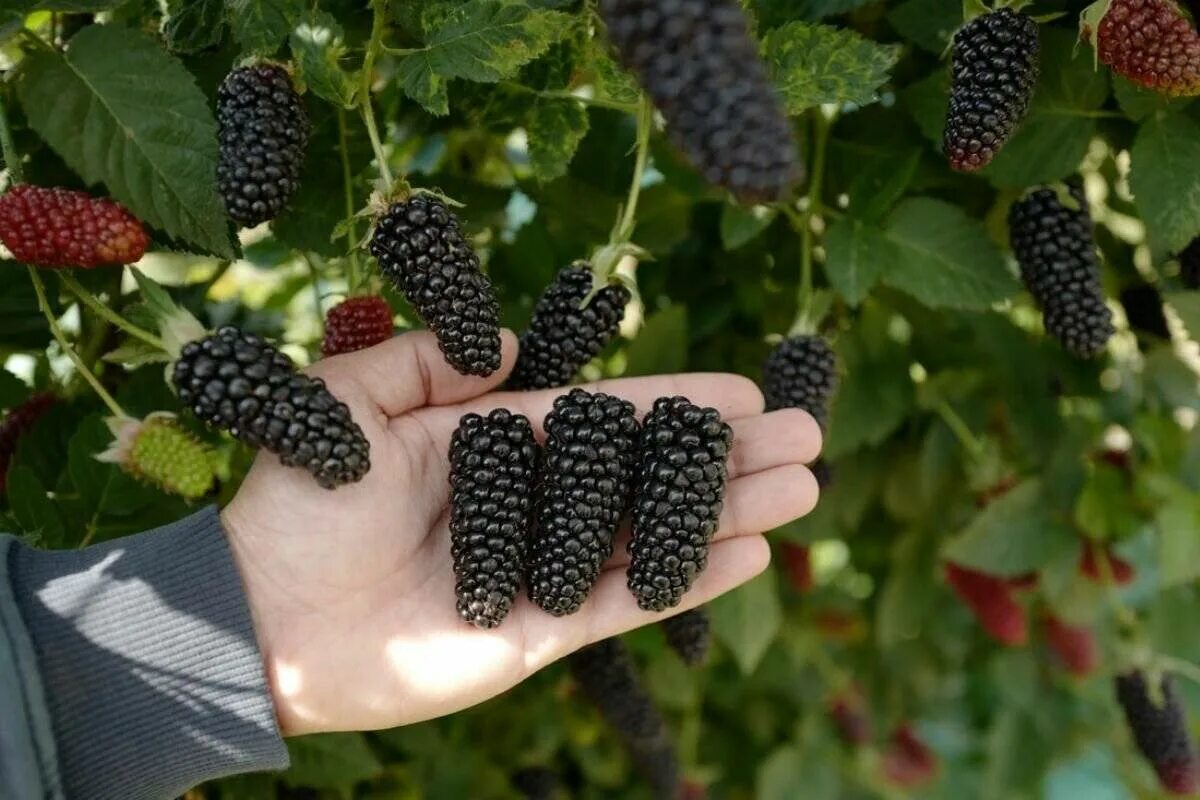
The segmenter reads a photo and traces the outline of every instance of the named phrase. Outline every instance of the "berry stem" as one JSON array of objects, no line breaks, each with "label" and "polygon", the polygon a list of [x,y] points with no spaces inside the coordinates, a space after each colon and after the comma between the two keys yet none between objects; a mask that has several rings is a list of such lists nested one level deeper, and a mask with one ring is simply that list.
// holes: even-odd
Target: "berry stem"
[{"label": "berry stem", "polygon": [[358,255],[359,246],[353,190],[352,175],[347,142],[347,121],[344,109],[338,108],[339,151],[342,165],[345,201],[346,223],[349,240],[349,260],[347,270],[348,295],[353,297],[358,288],[361,277]]},{"label": "berry stem", "polygon": [[812,314],[813,292],[813,218],[822,214],[822,194],[825,164],[831,124],[819,106],[811,114],[813,122],[813,159],[804,213],[800,215],[789,214],[795,224],[802,224],[800,232],[802,237],[801,268],[797,299],[797,315],[792,328],[792,333],[800,333],[810,330],[813,326]]},{"label": "berry stem", "polygon": [[976,437],[962,418],[950,405],[944,398],[938,398],[935,405],[935,409],[941,419],[949,428],[972,459],[978,461],[984,456],[985,448],[982,442]]},{"label": "berry stem", "polygon": [[110,308],[93,295],[72,276],[64,272],[59,274],[60,282],[77,298],[93,312],[103,319],[136,338],[160,350],[166,350],[164,343],[160,338],[132,323]]},{"label": "berry stem", "polygon": [[46,319],[52,335],[62,350],[71,360],[81,375],[114,415],[118,417],[128,416],[117,402],[99,381],[68,342],[55,317],[48,302],[43,282],[35,269],[27,265],[27,269],[34,287],[40,309]]},{"label": "berry stem", "polygon": [[0,144],[4,158],[4,163],[10,178],[10,185],[22,183],[23,179],[23,173],[20,155],[13,140],[4,103],[0,98]]},{"label": "berry stem", "polygon": [[652,112],[647,97],[642,94],[637,107],[637,131],[635,164],[626,202],[614,239],[616,243],[624,244],[631,240],[636,222],[636,214],[640,193],[648,158],[648,149],[652,123]]},{"label": "berry stem", "polygon": [[320,287],[321,274],[319,270],[308,253],[304,252],[302,257],[310,273],[311,278],[310,282],[313,292],[315,313],[318,328],[319,338],[323,338],[324,334],[324,316],[322,310],[322,302],[323,298]]},{"label": "berry stem", "polygon": [[1176,674],[1200,685],[1200,665],[1178,658],[1172,656],[1158,655],[1155,659],[1158,663],[1165,671]]},{"label": "berry stem", "polygon": [[371,90],[373,70],[375,61],[382,48],[382,42],[386,19],[386,4],[381,0],[372,0],[373,18],[371,36],[362,67],[362,81],[359,94],[359,106],[375,156],[380,174],[386,186],[386,190],[390,193],[393,177],[377,129],[371,99]]}]

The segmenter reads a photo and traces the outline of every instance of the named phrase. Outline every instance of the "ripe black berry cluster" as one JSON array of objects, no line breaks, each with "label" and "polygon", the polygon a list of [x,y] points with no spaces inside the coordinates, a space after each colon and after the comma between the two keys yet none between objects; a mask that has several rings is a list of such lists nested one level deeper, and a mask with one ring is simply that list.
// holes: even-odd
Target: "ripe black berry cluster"
[{"label": "ripe black berry cluster", "polygon": [[827,340],[818,335],[797,335],[785,339],[772,349],[763,367],[763,388],[767,409],[800,408],[812,415],[823,429],[826,425],[829,402],[837,386],[837,368],[835,356]]},{"label": "ripe black berry cluster", "polygon": [[545,421],[546,451],[537,492],[536,521],[530,548],[527,582],[530,599],[542,609],[556,616],[577,612],[599,578],[602,566],[612,553],[617,526],[627,506],[635,466],[638,425],[633,404],[615,397],[576,389],[558,398]]},{"label": "ripe black berry cluster", "polygon": [[582,262],[563,269],[541,295],[534,309],[529,328],[521,334],[518,359],[505,388],[520,390],[555,388],[567,385],[579,371],[609,343],[618,330],[625,308],[631,297],[629,290],[620,285],[609,285],[599,291],[583,306],[584,301],[593,288],[592,267]]},{"label": "ripe black berry cluster", "polygon": [[621,62],[637,75],[650,98],[666,119],[667,127],[679,148],[710,183],[725,187],[743,202],[767,202],[782,199],[800,175],[792,129],[748,29],[746,16],[737,0],[601,0],[599,7]]},{"label": "ripe black berry cluster", "polygon": [[659,622],[668,644],[688,666],[698,666],[706,660],[711,642],[710,620],[706,611],[702,608],[695,608]]},{"label": "ripe black berry cluster", "polygon": [[658,399],[643,423],[639,469],[636,481],[628,584],[642,609],[658,611],[675,606],[706,566],[710,542],[717,527],[723,503],[727,471],[726,462],[732,442],[732,431],[715,409],[698,407],[683,397]]},{"label": "ripe black berry cluster", "polygon": [[1011,245],[1020,265],[1022,280],[1043,311],[1046,330],[1074,354],[1083,358],[1093,357],[1103,350],[1114,331],[1111,314],[1104,301],[1090,217],[1081,188],[1073,185],[1070,192],[1079,208],[1070,208],[1061,201],[1055,190],[1048,188],[1037,189],[1011,207],[1009,215]]},{"label": "ripe black berry cluster", "polygon": [[1191,737],[1184,709],[1170,675],[1161,679],[1159,697],[1152,698],[1144,672],[1132,671],[1118,676],[1115,680],[1116,697],[1138,748],[1153,767],[1163,788],[1174,794],[1189,796],[1200,791],[1200,756]]},{"label": "ripe black berry cluster", "polygon": [[481,271],[478,257],[463,236],[458,219],[439,198],[426,194],[419,194],[393,204],[377,222],[370,244],[371,253],[377,258],[382,271],[403,293],[437,338],[447,362],[464,375],[487,376],[499,368],[501,357],[498,304],[492,284]]},{"label": "ripe black berry cluster", "polygon": [[185,346],[173,366],[171,380],[182,402],[205,424],[224,430],[249,445],[276,453],[285,466],[306,468],[321,486],[328,489],[361,480],[370,468],[368,440],[352,418],[348,407],[331,394],[322,380],[299,373],[291,359],[258,336],[229,326]]},{"label": "ripe black berry cluster", "polygon": [[497,627],[510,611],[520,583],[524,542],[529,527],[538,450],[528,418],[498,408],[485,417],[473,413],[464,416],[452,438],[450,453],[451,515],[450,521],[458,613],[465,620],[484,629]]},{"label": "ripe black berry cluster", "polygon": [[241,227],[252,227],[276,217],[297,189],[310,129],[308,118],[286,70],[277,65],[262,63],[233,70],[224,80],[218,92],[217,109],[220,148],[217,177],[228,215]]},{"label": "ripe black berry cluster", "polygon": [[1004,8],[975,18],[959,30],[954,39],[951,92],[943,146],[952,168],[964,171],[974,171],[986,165],[1010,138],[1028,111],[1039,71],[1038,58],[1039,45],[1037,24],[1029,17]]}]

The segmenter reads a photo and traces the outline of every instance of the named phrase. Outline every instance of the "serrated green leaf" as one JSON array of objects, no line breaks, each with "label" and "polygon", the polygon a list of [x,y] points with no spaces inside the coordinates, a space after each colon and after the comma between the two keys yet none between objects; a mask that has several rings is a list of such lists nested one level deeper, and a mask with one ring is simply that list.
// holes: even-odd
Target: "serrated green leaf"
[{"label": "serrated green leaf", "polygon": [[224,0],[170,0],[167,4],[167,14],[163,27],[163,34],[169,50],[179,53],[194,53],[220,44],[224,30]]},{"label": "serrated green leaf", "polygon": [[1133,120],[1141,121],[1155,113],[1170,113],[1178,110],[1189,103],[1194,98],[1173,98],[1136,84],[1121,76],[1114,74],[1112,79],[1114,95],[1122,111]]},{"label": "serrated green leaf", "polygon": [[291,760],[291,768],[281,777],[288,785],[318,788],[348,788],[360,781],[369,779],[379,774],[382,766],[369,747],[364,736],[359,733],[333,733],[296,737],[286,740]]},{"label": "serrated green leaf", "polygon": [[87,183],[104,183],[114,197],[144,221],[180,239],[214,253],[233,256],[225,212],[216,188],[216,124],[203,94],[185,68],[147,35],[115,25],[92,25],[75,35],[65,56],[39,49],[23,61],[19,89],[22,106],[31,125]]},{"label": "serrated green leaf", "polygon": [[1053,517],[1045,501],[1040,480],[1031,478],[994,501],[976,516],[966,528],[947,543],[942,553],[945,558],[959,565],[998,576],[1011,577],[1037,570],[1066,552],[1078,549],[1078,538],[1070,528]]},{"label": "serrated green leaf", "polygon": [[105,515],[122,516],[135,513],[154,501],[158,494],[157,490],[140,483],[115,465],[98,461],[96,457],[112,444],[112,433],[99,416],[95,415],[83,420],[71,438],[68,450],[68,472],[75,487],[83,501],[88,514],[94,516]]},{"label": "serrated green leaf", "polygon": [[707,606],[712,623],[713,634],[733,655],[744,676],[753,673],[777,635],[782,622],[782,614],[773,571],[769,569],[761,575],[711,602]]},{"label": "serrated green leaf", "polygon": [[825,243],[826,253],[826,275],[831,285],[850,305],[855,306],[862,302],[878,280],[890,255],[889,246],[882,229],[856,219],[844,218],[833,223],[826,233]]},{"label": "serrated green leaf", "polygon": [[688,322],[687,308],[681,304],[652,314],[646,320],[638,335],[627,348],[627,374],[632,376],[669,374],[681,371],[685,368],[687,357]]},{"label": "serrated green leaf", "polygon": [[798,114],[813,106],[830,103],[850,103],[861,106],[875,101],[880,87],[887,81],[900,53],[898,46],[876,44],[849,30],[801,22],[793,22],[769,32],[764,43],[764,53],[773,80],[782,95],[789,114]]},{"label": "serrated green leaf", "polygon": [[54,504],[47,496],[46,490],[32,469],[22,466],[14,466],[8,471],[6,489],[10,510],[26,536],[40,547],[51,548],[63,547],[66,543],[64,523]]},{"label": "serrated green leaf", "polygon": [[541,181],[549,181],[564,175],[580,143],[589,129],[589,120],[586,110],[581,102],[567,99],[540,98],[531,105],[525,121],[530,165],[536,178]]},{"label": "serrated green leaf", "polygon": [[568,17],[560,12],[535,10],[525,4],[511,0],[469,0],[457,9],[431,34],[420,51],[404,57],[397,70],[397,80],[407,95],[438,116],[449,113],[447,81],[455,78],[491,84],[515,74],[519,68],[542,53],[567,30]]},{"label": "serrated green leaf", "polygon": [[619,103],[635,104],[639,101],[640,91],[634,78],[614,61],[605,46],[598,39],[592,39],[589,44],[585,61],[593,82],[593,87],[597,97]]},{"label": "serrated green leaf", "polygon": [[1200,124],[1184,114],[1153,116],[1143,124],[1133,145],[1130,181],[1135,197],[1135,202],[1145,221],[1150,240],[1155,247],[1174,252],[1186,246],[1200,229]]},{"label": "serrated green leaf", "polygon": [[758,206],[747,208],[731,203],[727,203],[723,206],[720,224],[720,232],[723,248],[727,251],[736,250],[755,238],[773,222],[778,213],[776,209],[765,206]]},{"label": "serrated green leaf", "polygon": [[341,67],[340,62],[346,51],[342,27],[332,15],[319,11],[308,11],[292,31],[289,38],[290,48],[295,60],[299,80],[316,95],[336,105],[348,108],[354,107],[358,81]]},{"label": "serrated green leaf", "polygon": [[304,13],[304,3],[300,0],[226,0],[227,16],[233,35],[245,51],[262,55],[271,55],[277,51],[292,31]]}]

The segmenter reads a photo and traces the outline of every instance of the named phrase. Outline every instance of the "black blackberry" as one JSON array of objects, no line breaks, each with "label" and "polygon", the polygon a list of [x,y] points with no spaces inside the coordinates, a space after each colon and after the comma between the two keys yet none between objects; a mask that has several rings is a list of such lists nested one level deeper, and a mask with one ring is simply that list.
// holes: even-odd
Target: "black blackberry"
[{"label": "black blackberry", "polygon": [[987,165],[1012,135],[1028,111],[1039,72],[1039,44],[1037,23],[1031,17],[1004,8],[975,18],[962,27],[954,37],[951,92],[942,148],[953,169],[970,172]]},{"label": "black blackberry", "polygon": [[816,335],[798,335],[783,340],[768,355],[763,368],[763,389],[768,410],[787,408],[799,408],[811,414],[824,429],[827,421],[829,402],[836,389],[838,380],[836,358],[826,339]]},{"label": "black blackberry", "polygon": [[276,217],[297,189],[310,129],[308,118],[286,70],[275,64],[262,63],[236,69],[228,74],[218,91],[219,157],[217,176],[227,213],[241,227],[252,227]]},{"label": "black blackberry", "polygon": [[555,800],[561,796],[558,774],[548,767],[529,767],[519,771],[512,776],[512,782],[514,786],[523,796],[525,800]]},{"label": "black blackberry", "polygon": [[1200,289],[1200,235],[1189,243],[1179,256],[1181,280],[1186,288],[1194,290]]},{"label": "black blackberry", "polygon": [[481,272],[478,257],[461,233],[459,221],[442,200],[427,194],[419,194],[392,204],[384,216],[377,221],[369,249],[378,260],[381,270],[402,292],[437,338],[447,362],[463,375],[488,376],[499,367],[501,359],[498,303],[490,280]]},{"label": "black blackberry", "polygon": [[508,614],[518,590],[522,568],[524,543],[529,532],[538,450],[528,418],[503,409],[495,409],[486,418],[474,413],[463,416],[452,438],[450,450],[451,519],[451,549],[456,579],[457,610],[461,618],[484,630],[498,626]]},{"label": "black blackberry", "polygon": [[665,118],[669,132],[681,151],[709,182],[727,188],[742,202],[768,202],[783,199],[801,174],[792,127],[773,88],[748,27],[746,16],[737,0],[600,0],[599,9],[621,62],[638,76],[647,94]]},{"label": "black blackberry", "polygon": [[707,658],[711,640],[710,621],[706,611],[702,608],[696,608],[663,620],[659,624],[668,644],[688,666],[700,666]]},{"label": "black blackberry", "polygon": [[1178,795],[1190,795],[1200,790],[1200,756],[1191,737],[1184,709],[1170,675],[1161,679],[1161,698],[1151,698],[1144,672],[1132,671],[1117,676],[1115,680],[1116,696],[1138,749],[1153,766],[1164,789]]},{"label": "black blackberry", "polygon": [[545,422],[546,439],[545,456],[537,488],[536,521],[528,552],[527,586],[530,599],[542,609],[557,616],[571,614],[580,608],[600,575],[602,565],[612,553],[617,526],[628,503],[636,461],[638,425],[633,404],[615,397],[577,389],[557,398]]},{"label": "black blackberry", "polygon": [[1121,291],[1120,300],[1130,327],[1134,331],[1164,340],[1170,340],[1170,332],[1164,310],[1162,297],[1157,288],[1149,283],[1138,283],[1126,287]]},{"label": "black blackberry", "polygon": [[545,290],[535,306],[529,328],[520,335],[520,346],[516,365],[505,386],[510,389],[521,390],[555,388],[567,385],[581,369],[605,347],[617,332],[626,306],[631,298],[629,290],[619,285],[608,285],[594,295],[585,307],[580,307],[594,286],[591,267],[582,261],[562,270]]},{"label": "black blackberry", "polygon": [[1077,184],[1069,189],[1080,208],[1071,209],[1061,201],[1055,190],[1046,188],[1036,190],[1014,204],[1009,212],[1009,227],[1012,248],[1020,265],[1022,280],[1043,311],[1046,330],[1075,355],[1085,358],[1095,356],[1103,350],[1114,331],[1111,314],[1104,301],[1090,217],[1082,191]]},{"label": "black blackberry", "polygon": [[707,565],[709,546],[721,513],[727,473],[726,461],[732,444],[732,431],[714,408],[699,408],[683,397],[659,398],[643,422],[633,515],[633,533],[629,548],[628,584],[642,609],[660,611],[676,605]]},{"label": "black blackberry", "polygon": [[348,410],[326,387],[322,380],[299,373],[291,359],[257,335],[228,326],[184,346],[172,369],[172,382],[182,403],[206,424],[226,431],[251,446],[276,453],[285,466],[306,468],[321,486],[328,489],[360,480],[370,469],[368,441]]}]

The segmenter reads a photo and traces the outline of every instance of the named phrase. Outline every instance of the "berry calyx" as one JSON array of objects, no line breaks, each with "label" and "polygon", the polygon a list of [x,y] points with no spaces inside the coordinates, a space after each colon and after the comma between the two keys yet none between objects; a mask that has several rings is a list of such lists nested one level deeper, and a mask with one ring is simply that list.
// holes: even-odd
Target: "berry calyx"
[{"label": "berry calyx", "polygon": [[325,332],[322,344],[322,354],[327,357],[363,350],[390,339],[395,331],[392,311],[386,300],[377,296],[361,296],[348,298],[328,311],[325,322]]},{"label": "berry calyx", "polygon": [[88,269],[100,266],[134,263],[143,257],[150,239],[141,223],[123,206],[109,198],[95,198],[84,192],[20,184],[0,197],[0,239],[17,260],[33,265],[52,268],[72,267]]}]

